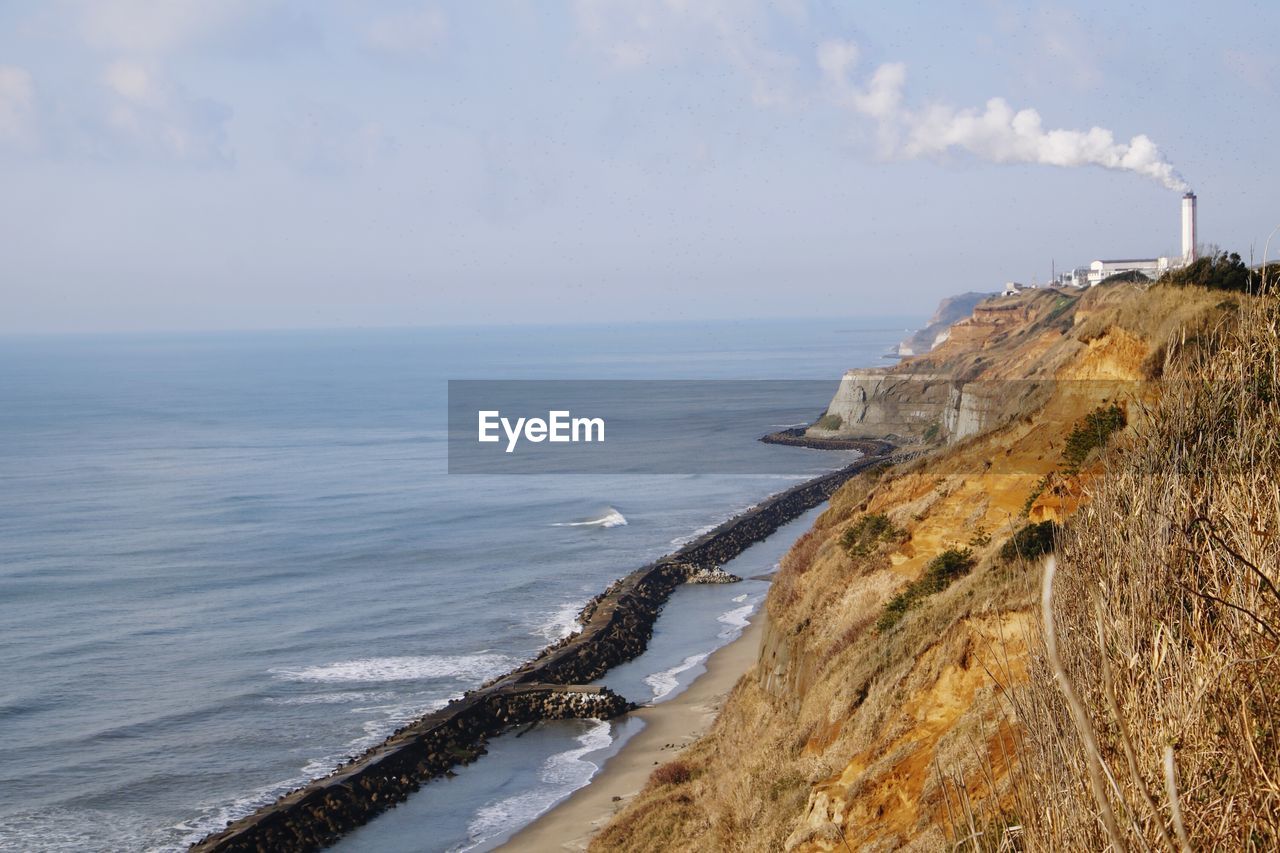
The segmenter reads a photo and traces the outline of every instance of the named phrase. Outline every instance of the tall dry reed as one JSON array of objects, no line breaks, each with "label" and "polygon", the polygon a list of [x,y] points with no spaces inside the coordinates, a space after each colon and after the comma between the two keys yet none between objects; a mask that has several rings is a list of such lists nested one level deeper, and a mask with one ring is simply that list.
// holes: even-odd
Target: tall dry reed
[{"label": "tall dry reed", "polygon": [[[1127,447],[1109,456],[1107,473],[1096,481],[1091,501],[1068,525],[1059,543],[1056,572],[1045,579],[1045,641],[1032,661],[1029,683],[1013,698],[1020,731],[1014,809],[1002,822],[1016,826],[1017,847],[1035,850],[1280,850],[1280,495],[1280,313],[1273,297],[1244,299],[1237,313],[1198,339],[1182,339],[1166,358],[1162,393],[1144,414]],[[1007,830],[998,837],[974,839],[972,847],[990,849],[1010,842]]]}]

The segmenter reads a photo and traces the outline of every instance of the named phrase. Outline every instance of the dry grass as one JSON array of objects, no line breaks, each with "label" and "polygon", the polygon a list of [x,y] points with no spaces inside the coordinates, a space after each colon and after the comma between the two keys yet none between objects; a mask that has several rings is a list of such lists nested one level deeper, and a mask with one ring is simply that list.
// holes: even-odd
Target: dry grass
[{"label": "dry grass", "polygon": [[[1057,468],[1067,433],[1099,401],[1066,396],[1061,382],[1034,412],[936,454],[847,484],[783,561],[768,601],[769,623],[758,666],[730,694],[712,731],[679,754],[689,779],[672,785],[655,778],[593,842],[593,851],[776,851],[994,849],[1103,849],[1108,843],[1084,768],[1081,744],[1039,644],[1033,613],[1039,587],[1038,563],[999,558],[1001,544],[1023,524],[1017,512],[1038,479]],[[1214,419],[1199,444],[1189,440],[1193,411],[1176,428],[1163,409],[1127,412],[1138,434],[1124,439],[1073,486],[1093,489],[1095,503],[1062,542],[1055,596],[1060,656],[1095,734],[1106,796],[1125,847],[1179,845],[1169,801],[1163,747],[1175,745],[1173,779],[1190,844],[1206,844],[1205,825],[1258,812],[1265,785],[1254,772],[1251,792],[1218,803],[1216,791],[1241,791],[1247,775],[1224,747],[1248,723],[1264,767],[1279,745],[1260,690],[1276,690],[1274,678],[1249,693],[1240,722],[1208,716],[1195,703],[1232,697],[1236,678],[1256,678],[1275,662],[1260,656],[1267,633],[1239,612],[1200,597],[1174,595],[1176,579],[1238,606],[1258,598],[1260,582],[1246,588],[1248,570],[1208,535],[1210,528],[1240,556],[1262,566],[1261,548],[1274,547],[1278,496],[1274,480],[1245,464],[1263,446],[1239,441],[1241,400],[1234,400],[1235,420]],[[1191,351],[1223,345],[1201,321],[1221,299],[1206,292],[1098,288],[1079,298],[1076,315],[1005,332],[1004,357],[992,358],[988,341],[954,358],[1028,364],[1048,377],[1129,381],[1190,368]],[[976,567],[882,632],[873,625],[887,601],[918,577],[938,553],[967,544],[975,544]],[[862,517],[883,512],[905,538],[852,552],[840,542]],[[1179,495],[1196,497],[1212,523],[1198,522],[1178,552],[1171,544],[1190,521]],[[1234,585],[1201,582],[1200,567],[1211,559],[1236,566]],[[1257,526],[1234,531],[1227,507],[1255,513]],[[1165,695],[1178,667],[1199,661],[1208,667],[1217,656],[1219,670],[1193,669]],[[1246,632],[1238,646],[1212,646],[1226,629]],[[1103,602],[1104,629],[1099,646],[1094,600]],[[1175,621],[1174,599],[1195,631]],[[1252,488],[1248,508],[1231,495]],[[1236,774],[1219,790],[1214,773]],[[1152,637],[1160,618],[1170,624]],[[1068,516],[1076,503],[1059,501]]]},{"label": "dry grass", "polygon": [[[1045,648],[1033,659],[1030,681],[1017,699],[1022,770],[1018,786],[1022,844],[1028,849],[1215,849],[1270,850],[1280,848],[1280,594],[1280,322],[1274,300],[1248,300],[1236,318],[1206,332],[1187,353],[1168,355],[1164,375],[1172,380],[1124,452],[1110,458],[1110,470],[1095,482],[1091,502],[1067,527],[1061,543]],[[994,849],[999,840],[981,837],[973,846]],[[1055,673],[1055,645],[1062,673]]]},{"label": "dry grass", "polygon": [[650,777],[650,784],[657,786],[670,785],[680,785],[688,782],[692,779],[693,773],[689,763],[678,759],[662,765],[653,771]]}]

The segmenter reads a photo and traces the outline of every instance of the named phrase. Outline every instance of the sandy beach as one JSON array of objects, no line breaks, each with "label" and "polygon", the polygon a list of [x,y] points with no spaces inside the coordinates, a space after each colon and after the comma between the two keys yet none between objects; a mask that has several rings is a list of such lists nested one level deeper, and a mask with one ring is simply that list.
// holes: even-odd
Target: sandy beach
[{"label": "sandy beach", "polygon": [[670,700],[632,712],[646,723],[642,731],[630,739],[616,755],[609,759],[592,781],[526,827],[498,849],[510,853],[521,851],[585,851],[593,835],[642,788],[655,767],[676,757],[683,748],[710,729],[726,697],[739,678],[756,663],[766,618],[762,605],[740,637],[709,656],[706,671],[684,691]]}]

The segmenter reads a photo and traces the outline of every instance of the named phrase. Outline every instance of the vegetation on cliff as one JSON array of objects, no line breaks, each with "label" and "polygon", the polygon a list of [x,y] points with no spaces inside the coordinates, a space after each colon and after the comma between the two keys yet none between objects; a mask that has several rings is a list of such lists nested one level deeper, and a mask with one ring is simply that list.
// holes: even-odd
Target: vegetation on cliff
[{"label": "vegetation on cliff", "polygon": [[1077,474],[1081,466],[1095,450],[1105,446],[1111,436],[1126,425],[1125,411],[1114,403],[1105,407],[1099,407],[1090,413],[1068,434],[1063,452],[1063,468],[1069,474]]},{"label": "vegetation on cliff", "polygon": [[[1161,396],[1125,452],[1117,456],[1093,489],[1090,502],[1066,526],[1058,556],[1052,615],[1065,673],[1084,705],[1084,731],[1073,721],[1045,654],[1033,654],[1030,678],[1018,703],[1021,734],[1015,790],[1022,845],[1031,849],[1188,849],[1276,850],[1280,845],[1280,661],[1280,421],[1280,316],[1273,301],[1252,300],[1236,318],[1217,327],[1176,369],[1179,391]],[[1092,795],[1085,768],[1094,761],[1109,781],[1099,796]],[[1001,839],[985,836],[981,846],[994,850]]]},{"label": "vegetation on cliff", "polygon": [[[929,358],[932,364],[964,369],[974,381],[1004,381],[1008,364],[1054,380],[1043,393],[1021,395],[1022,413],[920,459],[849,481],[784,559],[766,605],[770,619],[758,666],[735,687],[710,734],[680,753],[681,767],[633,798],[594,843],[599,851],[697,850],[1182,849],[1181,832],[1193,847],[1272,849],[1280,842],[1280,726],[1268,699],[1280,690],[1279,497],[1273,471],[1280,469],[1280,322],[1273,302],[1246,296],[1233,306],[1206,288],[1116,285],[1073,297],[1062,313],[1041,294],[1010,300],[987,324],[969,324]],[[1057,545],[1058,567],[1053,609],[1059,658],[1082,703],[1087,735],[1063,699],[1042,639],[1039,604],[1042,560]],[[1021,516],[1026,496],[1043,477],[1051,484]],[[1104,796],[1097,798],[1089,767],[1100,768]],[[1159,375],[1165,394],[1146,382]],[[876,625],[893,608],[893,624]]]},{"label": "vegetation on cliff", "polygon": [[841,534],[840,543],[850,557],[865,557],[881,544],[899,541],[905,538],[907,533],[896,525],[883,513],[874,513],[861,516]]},{"label": "vegetation on cliff", "polygon": [[1257,293],[1266,280],[1275,281],[1280,273],[1280,264],[1267,264],[1263,269],[1252,269],[1246,264],[1238,253],[1222,251],[1212,251],[1187,265],[1167,272],[1159,279],[1162,283],[1181,286],[1191,285],[1216,290],[1222,290],[1246,293]]},{"label": "vegetation on cliff", "polygon": [[952,582],[969,573],[975,563],[972,550],[951,548],[943,552],[930,561],[921,577],[910,583],[887,603],[876,623],[877,629],[883,632],[897,625],[908,610],[920,604],[923,599],[946,589]]},{"label": "vegetation on cliff", "polygon": [[1034,560],[1054,550],[1059,525],[1051,520],[1023,526],[1003,543],[999,552],[1000,558],[1007,562],[1017,560]]}]

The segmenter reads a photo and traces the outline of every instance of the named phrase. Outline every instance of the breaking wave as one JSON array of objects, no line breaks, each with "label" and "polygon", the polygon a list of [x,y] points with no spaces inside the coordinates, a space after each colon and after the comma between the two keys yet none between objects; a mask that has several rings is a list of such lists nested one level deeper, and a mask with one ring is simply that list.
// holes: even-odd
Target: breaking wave
[{"label": "breaking wave", "polygon": [[432,679],[453,679],[479,683],[501,674],[517,662],[504,654],[480,653],[469,655],[439,655],[369,658],[356,659],[309,667],[299,670],[274,669],[269,671],[280,678],[292,681],[333,683],[369,683]]},{"label": "breaking wave", "polygon": [[717,621],[725,626],[718,634],[719,639],[729,639],[736,638],[749,624],[750,618],[761,598],[757,595],[741,606],[723,613],[717,617]]},{"label": "breaking wave", "polygon": [[646,676],[644,680],[652,689],[654,701],[663,699],[679,686],[678,675],[702,663],[709,657],[709,653],[705,652],[688,656],[679,664],[666,670]]},{"label": "breaking wave", "polygon": [[606,507],[604,514],[598,518],[575,522],[566,522],[554,523],[550,526],[561,527],[571,527],[592,526],[604,528],[610,528],[627,525],[628,521],[619,511],[611,507]]},{"label": "breaking wave", "polygon": [[521,794],[491,802],[478,809],[468,827],[469,842],[456,847],[455,851],[470,850],[501,833],[511,831],[526,825],[553,806],[561,799],[589,782],[599,766],[583,756],[607,748],[612,742],[611,725],[604,721],[592,721],[586,732],[576,738],[577,747],[550,756],[538,770],[539,787]]},{"label": "breaking wave", "polygon": [[578,618],[585,602],[566,602],[537,627],[536,633],[551,642],[562,640],[580,629],[581,625]]}]

